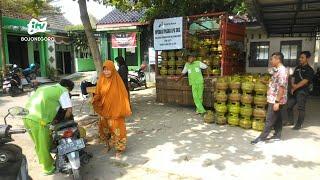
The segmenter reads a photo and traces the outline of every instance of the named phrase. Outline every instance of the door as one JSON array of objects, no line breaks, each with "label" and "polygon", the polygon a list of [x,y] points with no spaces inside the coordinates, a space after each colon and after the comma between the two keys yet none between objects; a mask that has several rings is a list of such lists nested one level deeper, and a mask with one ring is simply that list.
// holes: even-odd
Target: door
[{"label": "door", "polygon": [[56,68],[59,74],[63,74],[64,70],[63,63],[63,56],[62,52],[56,52]]},{"label": "door", "polygon": [[29,66],[28,55],[28,51],[27,42],[21,41],[19,36],[13,36],[9,35],[8,38],[8,43],[9,59],[9,63],[18,65],[18,67],[22,68],[26,68]]},{"label": "door", "polygon": [[138,66],[138,60],[136,50],[136,48],[126,48],[125,51],[125,59],[128,66]]},{"label": "door", "polygon": [[65,70],[64,68],[64,74],[71,74],[72,70],[70,69],[72,69],[71,58],[71,53],[69,52],[64,52],[63,54],[64,66]]}]

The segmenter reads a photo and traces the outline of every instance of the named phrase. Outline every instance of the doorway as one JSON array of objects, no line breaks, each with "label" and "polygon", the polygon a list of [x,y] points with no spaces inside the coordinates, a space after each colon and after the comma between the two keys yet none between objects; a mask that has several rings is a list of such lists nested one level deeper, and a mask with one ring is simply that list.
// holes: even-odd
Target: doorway
[{"label": "doorway", "polygon": [[22,68],[26,68],[29,66],[28,55],[28,49],[27,42],[24,42],[20,40],[20,36],[18,36],[8,35],[8,43],[9,59],[9,63],[18,65],[18,67]]},{"label": "doorway", "polygon": [[69,52],[65,52],[63,53],[64,59],[63,57],[64,61],[64,68],[65,66],[64,73],[67,74],[71,74],[72,70],[70,69],[72,69],[71,58],[71,53]]},{"label": "doorway", "polygon": [[71,74],[72,72],[71,54],[70,52],[63,52],[60,51],[56,52],[56,66],[59,73],[60,74]]}]

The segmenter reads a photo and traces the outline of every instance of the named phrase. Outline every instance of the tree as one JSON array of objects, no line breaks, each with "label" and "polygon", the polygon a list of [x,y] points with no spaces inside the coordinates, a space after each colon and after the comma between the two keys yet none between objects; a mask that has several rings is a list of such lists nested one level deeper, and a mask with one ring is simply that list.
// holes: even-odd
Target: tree
[{"label": "tree", "polygon": [[[219,11],[225,11],[235,13],[239,13],[245,9],[244,6],[243,0],[182,0],[152,0],[154,1],[146,0],[92,0],[107,5],[111,5],[121,10],[127,11],[132,10],[144,11],[145,16],[141,21],[151,21],[157,18],[162,18],[178,16],[185,16],[210,12]],[[101,72],[102,64],[101,58],[97,43],[94,37],[92,27],[90,23],[90,19],[87,10],[86,0],[78,0],[81,18],[82,22],[88,42],[88,45],[91,51],[94,61],[97,72]]]},{"label": "tree", "polygon": [[97,73],[99,74],[102,70],[102,61],[97,43],[95,39],[90,21],[89,15],[88,14],[86,0],[78,0],[78,1],[80,12],[81,19],[85,32],[88,41],[88,45],[92,54],[93,58]]},{"label": "tree", "polygon": [[[65,31],[68,31],[68,35],[72,41],[71,41],[73,46],[75,47],[76,53],[80,52],[84,55],[83,56],[87,58],[87,57],[92,56],[88,45],[88,40],[86,37],[86,36],[83,25],[70,25],[72,26],[67,26],[65,27]],[[89,14],[89,17],[91,25],[94,31],[96,29],[96,25],[98,21],[93,15]]]},{"label": "tree", "polygon": [[245,5],[243,0],[196,0],[198,1],[192,0],[152,0],[154,1],[146,0],[104,0],[104,3],[108,5],[112,5],[119,9],[126,11],[131,10],[140,10],[145,11],[143,21],[151,21],[157,18],[165,18],[169,17],[186,16],[214,12],[227,12],[231,14],[243,14],[246,10]]}]

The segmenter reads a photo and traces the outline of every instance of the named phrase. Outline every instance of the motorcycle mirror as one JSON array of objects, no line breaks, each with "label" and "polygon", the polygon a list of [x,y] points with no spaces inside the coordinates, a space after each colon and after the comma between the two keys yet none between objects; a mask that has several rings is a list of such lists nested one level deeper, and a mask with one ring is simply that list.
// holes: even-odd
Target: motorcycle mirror
[{"label": "motorcycle mirror", "polygon": [[8,113],[13,116],[24,116],[28,114],[30,112],[26,109],[21,107],[15,106],[17,107],[13,107],[8,110]]}]

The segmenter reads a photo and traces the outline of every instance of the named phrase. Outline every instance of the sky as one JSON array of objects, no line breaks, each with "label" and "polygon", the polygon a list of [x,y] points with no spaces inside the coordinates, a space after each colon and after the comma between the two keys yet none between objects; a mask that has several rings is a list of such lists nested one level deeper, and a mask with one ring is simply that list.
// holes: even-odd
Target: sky
[{"label": "sky", "polygon": [[[55,0],[50,4],[57,7],[61,7],[61,10],[64,15],[69,22],[75,25],[79,24],[83,24],[81,23],[79,7],[77,1],[71,0]],[[112,7],[106,7],[106,6],[93,1],[94,0],[90,0],[89,3],[87,0],[87,5],[88,13],[94,16],[98,20],[100,20],[102,18],[112,10]]]}]

